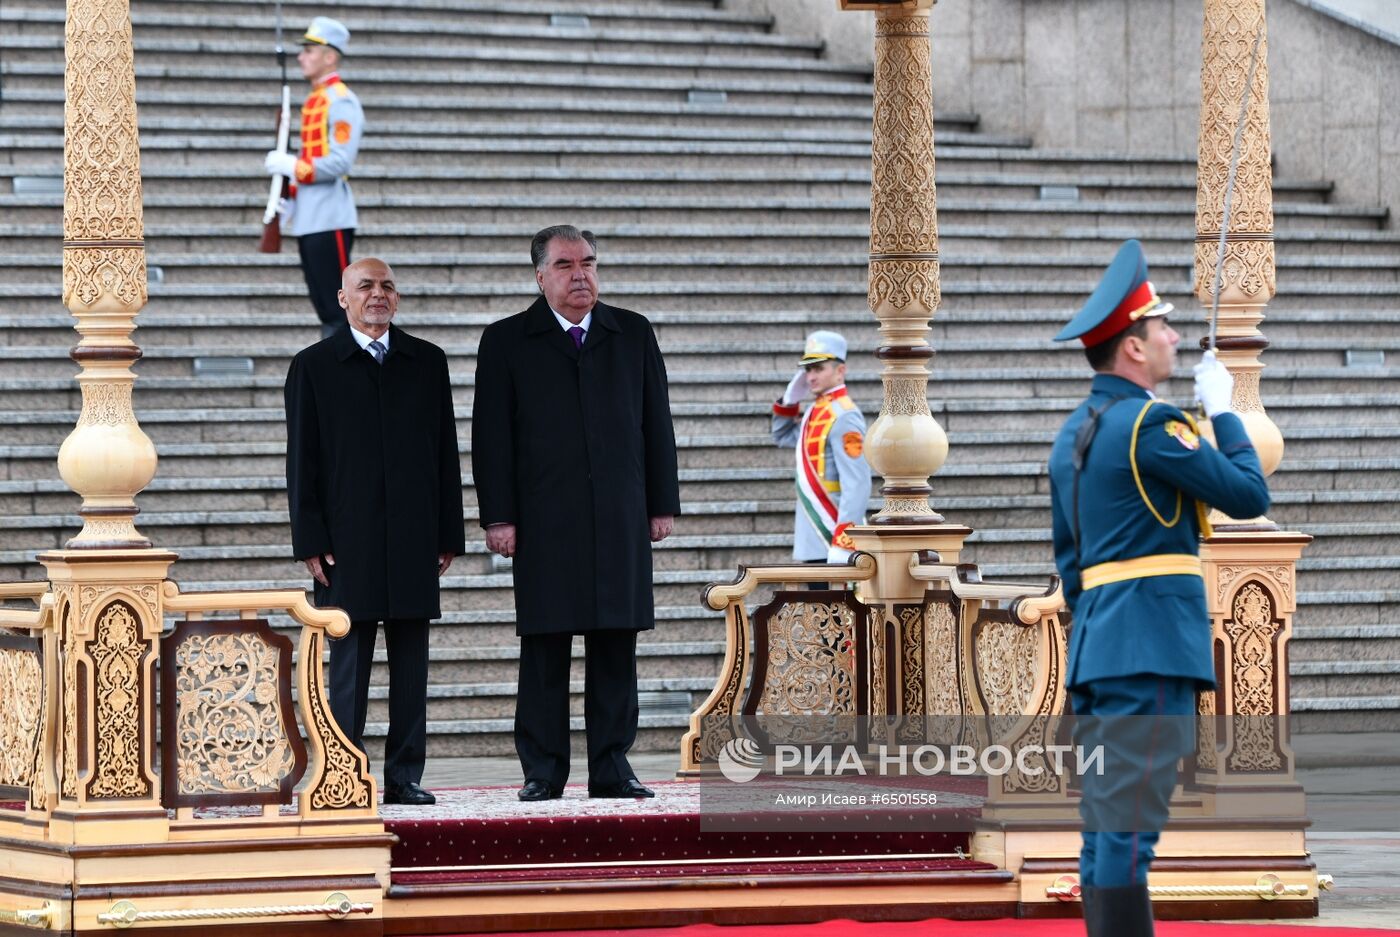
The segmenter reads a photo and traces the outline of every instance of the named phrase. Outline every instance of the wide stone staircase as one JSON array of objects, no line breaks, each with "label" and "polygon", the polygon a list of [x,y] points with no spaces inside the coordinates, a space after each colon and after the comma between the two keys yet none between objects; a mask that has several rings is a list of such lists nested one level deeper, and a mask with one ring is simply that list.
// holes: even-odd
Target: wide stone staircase
[{"label": "wide stone staircase", "polygon": [[[466,485],[468,550],[444,579],[444,617],[434,630],[429,712],[433,754],[509,753],[516,659],[509,571],[486,554],[476,522],[469,447],[476,341],[486,323],[526,307],[534,292],[527,240],[542,225],[572,221],[599,234],[603,298],[651,317],[667,358],[681,462],[684,516],[655,554],[658,624],[641,641],[642,748],[674,749],[688,713],[706,695],[723,652],[722,622],[699,605],[702,584],[730,578],[738,563],[780,562],[789,554],[792,514],[791,454],[768,441],[768,407],[790,375],[805,332],[836,327],[852,340],[851,393],[870,416],[879,408],[876,328],[866,305],[871,74],[825,60],[820,44],[775,34],[769,21],[704,0],[344,0],[336,8],[355,34],[344,76],[364,103],[369,129],[352,181],[362,215],[355,254],[388,259],[404,288],[398,323],[449,352]],[[138,417],[160,452],[159,476],[139,498],[141,530],[181,556],[172,574],[186,590],[307,586],[308,578],[289,553],[281,389],[289,357],[318,336],[291,243],[278,256],[255,253],[279,86],[272,55],[272,4],[234,0],[133,0],[151,300],[139,320]],[[1088,292],[1121,238],[1143,238],[1161,291],[1177,304],[1185,374],[1205,319],[1189,293],[1195,206],[1194,158],[1037,151],[1029,141],[979,132],[977,115],[940,113],[937,128],[943,304],[934,322],[930,406],[950,436],[950,459],[933,480],[937,509],[976,530],[970,554],[988,576],[1045,577],[1052,573],[1045,460],[1053,433],[1088,383],[1083,356],[1048,339]],[[1353,730],[1400,727],[1400,244],[1385,206],[1333,204],[1328,180],[1276,180],[1279,295],[1268,307],[1264,400],[1288,441],[1271,518],[1317,537],[1301,561],[1291,703],[1307,728]],[[34,553],[60,546],[77,529],[76,499],[56,476],[56,451],[77,417],[72,321],[60,304],[64,9],[60,0],[5,0],[0,22],[0,581],[42,578]],[[322,5],[287,2],[290,41]],[[384,686],[372,701],[371,733],[383,733]],[[1168,393],[1186,403],[1190,382],[1174,380]]]}]

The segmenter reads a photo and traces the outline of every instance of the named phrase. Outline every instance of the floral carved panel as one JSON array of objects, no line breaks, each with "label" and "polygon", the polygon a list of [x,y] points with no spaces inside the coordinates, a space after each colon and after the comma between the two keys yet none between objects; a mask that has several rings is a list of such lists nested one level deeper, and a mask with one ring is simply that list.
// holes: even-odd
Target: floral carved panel
[{"label": "floral carved panel", "polygon": [[834,591],[780,592],[753,616],[756,656],[753,678],[745,704],[745,714],[763,717],[769,725],[783,724],[784,742],[833,741],[829,733],[844,735],[856,730],[855,717],[869,714],[869,687],[868,610],[856,601],[852,592]]},{"label": "floral carved panel", "polygon": [[292,649],[290,640],[273,632],[265,620],[242,620],[228,623],[182,621],[162,642],[162,729],[165,800],[168,806],[289,802],[307,761],[298,730],[291,699]]},{"label": "floral carved panel", "polygon": [[85,644],[92,666],[92,704],[86,708],[92,719],[89,730],[95,738],[95,758],[87,788],[88,799],[140,798],[151,795],[151,785],[145,769],[147,747],[150,742],[146,730],[148,705],[145,668],[152,647],[143,639],[140,614],[135,607],[123,600],[109,602],[97,615],[93,638]]},{"label": "floral carved panel", "polygon": [[1229,698],[1231,702],[1232,735],[1228,766],[1234,772],[1271,772],[1284,768],[1284,757],[1278,742],[1278,676],[1281,663],[1278,657],[1278,636],[1284,624],[1276,614],[1275,598],[1261,581],[1253,580],[1244,583],[1235,594],[1231,607],[1231,617],[1224,622],[1224,629],[1230,643]]},{"label": "floral carved panel", "polygon": [[36,779],[37,757],[45,708],[45,693],[40,639],[0,633],[0,699],[6,702],[0,709],[0,788],[29,789]]}]

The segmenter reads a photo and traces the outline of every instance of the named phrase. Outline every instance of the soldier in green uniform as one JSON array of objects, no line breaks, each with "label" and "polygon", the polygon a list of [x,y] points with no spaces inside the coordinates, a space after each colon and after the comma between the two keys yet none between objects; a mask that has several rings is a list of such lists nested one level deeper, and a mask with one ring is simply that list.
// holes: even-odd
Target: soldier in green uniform
[{"label": "soldier in green uniform", "polygon": [[1266,511],[1270,499],[1258,457],[1238,416],[1230,411],[1234,379],[1209,351],[1195,370],[1195,393],[1211,423],[1217,445],[1203,441],[1192,418],[1153,393],[1173,373],[1179,337],[1166,320],[1171,309],[1153,289],[1140,243],[1124,243],[1093,295],[1055,340],[1080,339],[1095,373],[1089,397],[1071,414],[1056,438],[1050,458],[1054,550],[1072,620],[1066,683],[1076,715],[1076,744],[1104,748],[1104,771],[1082,777],[1084,831],[1080,862],[1086,926],[1091,937],[1141,937],[1154,929],[1146,878],[1158,837],[1166,822],[1179,759],[1193,752],[1197,693],[1215,683],[1210,624],[1199,557],[1199,538],[1210,533],[1206,512],[1212,505],[1231,517],[1252,518]]}]

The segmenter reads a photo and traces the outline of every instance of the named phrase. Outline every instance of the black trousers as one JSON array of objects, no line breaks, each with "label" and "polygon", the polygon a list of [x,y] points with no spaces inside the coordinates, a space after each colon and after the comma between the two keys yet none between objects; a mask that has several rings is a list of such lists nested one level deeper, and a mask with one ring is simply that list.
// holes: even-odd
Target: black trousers
[{"label": "black trousers", "polygon": [[[385,620],[385,636],[390,675],[389,725],[385,748],[384,779],[386,788],[421,782],[426,758],[426,693],[428,673],[428,623],[426,619]],[[329,695],[332,712],[337,722],[359,749],[367,754],[363,739],[366,722],[371,671],[378,626],[377,621],[355,621],[348,636],[330,641]]]},{"label": "black trousers", "polygon": [[[569,695],[572,634],[522,635],[515,729],[516,748],[526,780],[540,780],[562,789],[570,771]],[[635,741],[638,722],[636,632],[632,630],[603,630],[584,633],[585,673],[584,701],[590,786],[609,785],[635,777],[626,756]]]},{"label": "black trousers", "polygon": [[302,270],[311,302],[322,324],[321,333],[324,338],[347,326],[346,312],[338,303],[338,292],[341,287],[341,274],[351,261],[351,252],[355,233],[354,229],[342,229],[308,234],[297,237]]}]

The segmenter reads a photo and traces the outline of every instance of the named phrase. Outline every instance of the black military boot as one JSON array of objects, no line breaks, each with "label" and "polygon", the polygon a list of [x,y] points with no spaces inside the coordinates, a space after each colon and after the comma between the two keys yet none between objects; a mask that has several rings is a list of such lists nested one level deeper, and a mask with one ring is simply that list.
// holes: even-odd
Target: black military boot
[{"label": "black military boot", "polygon": [[1150,896],[1146,885],[1133,885],[1118,887],[1094,889],[1095,894],[1085,909],[1091,916],[1085,920],[1089,937],[1152,937],[1154,930]]},{"label": "black military boot", "polygon": [[1094,913],[1097,897],[1098,889],[1091,886],[1081,886],[1080,896],[1082,917],[1089,937],[1099,937],[1092,928],[1095,922]]}]

